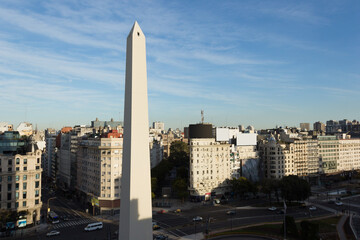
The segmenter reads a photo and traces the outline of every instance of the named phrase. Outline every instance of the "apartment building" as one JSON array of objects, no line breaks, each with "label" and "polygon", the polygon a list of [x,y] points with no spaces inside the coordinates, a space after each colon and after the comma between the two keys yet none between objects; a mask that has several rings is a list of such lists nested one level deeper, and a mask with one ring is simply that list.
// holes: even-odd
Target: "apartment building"
[{"label": "apartment building", "polygon": [[318,141],[319,163],[321,166],[323,174],[324,173],[334,173],[338,171],[339,153],[340,149],[339,148],[339,141],[337,136],[318,136],[317,139]]},{"label": "apartment building", "polygon": [[224,194],[231,191],[228,181],[231,177],[231,170],[232,168],[230,158],[230,144],[217,143],[214,138],[189,138],[190,162],[190,186],[189,188],[191,197],[203,200],[206,200],[213,196]]},{"label": "apartment building", "polygon": [[338,171],[350,171],[358,169],[360,169],[360,139],[340,139],[339,142],[339,158],[337,168]]},{"label": "apartment building", "polygon": [[115,213],[119,211],[120,207],[120,194],[121,184],[120,180],[121,176],[123,141],[122,135],[115,130],[114,130],[99,137],[90,137],[86,139],[79,140],[77,154],[77,184],[76,188],[80,191],[84,202],[93,203],[98,211],[101,213]]},{"label": "apartment building", "polygon": [[42,206],[41,197],[41,175],[42,171],[41,164],[41,151],[32,149],[32,151],[27,152],[24,154],[3,154],[5,153],[0,154],[0,199],[1,209],[5,209],[18,212],[20,217],[16,224],[19,227],[24,227],[27,225],[38,224],[40,220],[40,211]]}]

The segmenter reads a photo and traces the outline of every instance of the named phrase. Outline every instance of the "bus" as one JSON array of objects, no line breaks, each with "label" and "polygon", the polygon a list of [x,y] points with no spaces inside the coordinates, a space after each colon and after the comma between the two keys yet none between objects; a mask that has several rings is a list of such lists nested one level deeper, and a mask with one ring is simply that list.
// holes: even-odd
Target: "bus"
[{"label": "bus", "polygon": [[84,229],[86,231],[91,231],[96,230],[100,229],[99,230],[103,228],[103,223],[101,222],[97,222],[95,223],[91,223],[87,225]]},{"label": "bus", "polygon": [[49,221],[50,221],[54,224],[59,223],[59,217],[54,211],[50,211],[48,215],[48,217]]}]

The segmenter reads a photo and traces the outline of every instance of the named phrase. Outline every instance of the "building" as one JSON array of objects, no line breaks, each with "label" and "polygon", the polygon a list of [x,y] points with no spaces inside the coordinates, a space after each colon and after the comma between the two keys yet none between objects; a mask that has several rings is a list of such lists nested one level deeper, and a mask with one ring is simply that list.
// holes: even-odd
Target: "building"
[{"label": "building", "polygon": [[337,166],[338,166],[339,158],[339,141],[337,136],[318,136],[317,139],[318,139],[319,153],[319,163],[321,166],[323,174],[324,173],[334,173],[338,171]]},{"label": "building", "polygon": [[56,152],[57,154],[56,139],[56,135],[48,134],[45,137],[46,148],[45,149],[42,167],[44,170],[44,175],[49,178],[52,178],[56,180],[56,173],[55,171],[57,167],[56,166],[57,157]]},{"label": "building", "polygon": [[[0,153],[0,204],[2,209],[17,211],[20,217],[16,224],[17,227],[22,227],[29,225],[38,224],[40,220],[40,211],[42,206],[41,197],[41,175],[42,171],[41,166],[41,150],[37,150],[36,145],[25,142],[21,139],[18,132],[6,132],[1,135],[0,143],[7,143],[2,145],[2,149]],[[11,142],[11,146],[6,144]],[[17,148],[13,148],[16,144]]]},{"label": "building", "polygon": [[13,125],[11,124],[6,123],[8,122],[0,122],[0,133],[2,133],[6,131],[13,131]]},{"label": "building", "polygon": [[22,122],[24,123],[20,123],[16,130],[18,131],[21,136],[26,135],[24,136],[29,136],[33,134],[33,131],[32,124],[27,122]]},{"label": "building", "polygon": [[113,130],[117,130],[118,125],[119,126],[123,126],[123,122],[119,121],[114,121],[111,117],[111,120],[109,121],[99,121],[99,120],[97,117],[95,121],[91,121],[91,128],[95,129],[106,128],[104,127],[109,127]]},{"label": "building", "polygon": [[316,121],[313,125],[313,129],[314,131],[325,132],[326,128],[325,130],[325,124],[319,121],[317,123]]},{"label": "building", "polygon": [[301,131],[309,131],[310,129],[310,123],[300,123],[300,127]]},{"label": "building", "polygon": [[232,168],[230,158],[230,144],[217,142],[215,140],[212,136],[212,124],[194,124],[189,126],[189,144],[190,162],[189,166],[190,178],[189,180],[190,184],[189,189],[191,198],[195,200],[207,200],[214,196],[226,194],[230,192],[231,188],[229,184],[229,180],[231,177]]},{"label": "building", "polygon": [[77,183],[76,187],[80,194],[84,203],[94,203],[97,212],[104,213],[118,213],[120,206],[120,191],[121,181],[120,183],[121,174],[123,143],[122,135],[115,130],[114,130],[100,137],[91,137],[79,140],[77,152]]},{"label": "building", "polygon": [[360,169],[360,139],[340,139],[339,142],[339,155],[338,166],[337,170],[340,171],[351,171]]},{"label": "building", "polygon": [[157,130],[159,133],[163,133],[165,129],[164,123],[162,122],[160,122],[156,121],[158,122],[153,122],[152,130],[153,128],[153,130]]}]

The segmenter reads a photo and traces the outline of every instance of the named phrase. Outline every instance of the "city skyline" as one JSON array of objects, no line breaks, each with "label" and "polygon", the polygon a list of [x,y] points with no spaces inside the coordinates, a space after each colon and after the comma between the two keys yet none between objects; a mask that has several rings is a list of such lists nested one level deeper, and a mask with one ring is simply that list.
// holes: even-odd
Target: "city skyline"
[{"label": "city skyline", "polygon": [[125,48],[128,26],[137,19],[148,39],[147,48],[149,100],[149,122],[162,121],[167,128],[180,128],[200,121],[200,109],[205,110],[205,121],[221,126],[253,125],[256,129],[280,126],[298,126],[302,122],[313,123],[317,121],[348,119],[359,119],[359,114],[354,111],[360,93],[359,48],[359,28],[355,23],[360,21],[358,13],[360,3],[356,1],[336,2],[322,1],[297,4],[280,1],[271,2],[259,1],[231,1],[224,3],[214,2],[210,5],[203,2],[171,2],[161,1],[136,3],[108,1],[55,2],[39,1],[35,4],[23,1],[3,1],[0,10],[0,97],[2,104],[0,108],[0,120],[14,124],[24,121],[30,122],[42,129],[49,127],[59,128],[79,124],[88,124],[97,117],[101,120],[123,120],[125,65]]}]

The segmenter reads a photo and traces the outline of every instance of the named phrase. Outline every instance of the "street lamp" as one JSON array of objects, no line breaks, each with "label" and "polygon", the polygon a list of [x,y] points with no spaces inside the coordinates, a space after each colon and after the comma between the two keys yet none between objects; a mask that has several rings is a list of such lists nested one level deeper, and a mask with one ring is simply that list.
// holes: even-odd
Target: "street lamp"
[{"label": "street lamp", "polygon": [[48,207],[47,212],[47,218],[50,211],[50,207],[49,203],[50,205],[50,200],[56,199],[56,197],[51,197],[53,198],[49,198],[47,202],[47,209]]}]

